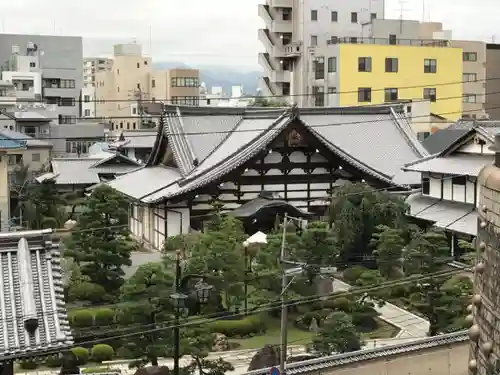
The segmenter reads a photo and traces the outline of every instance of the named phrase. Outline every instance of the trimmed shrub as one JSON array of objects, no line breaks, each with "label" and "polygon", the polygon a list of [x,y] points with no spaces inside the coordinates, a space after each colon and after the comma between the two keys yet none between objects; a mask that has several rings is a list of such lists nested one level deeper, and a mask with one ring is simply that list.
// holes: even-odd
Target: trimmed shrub
[{"label": "trimmed shrub", "polygon": [[338,311],[348,312],[350,308],[352,303],[351,302],[348,298],[344,297],[339,297],[337,298],[331,299],[323,301],[323,307],[329,309],[340,310]]},{"label": "trimmed shrub", "polygon": [[125,347],[121,347],[116,350],[116,355],[118,358],[129,359],[134,359],[134,355],[132,351],[129,349]]},{"label": "trimmed shrub", "polygon": [[92,347],[91,352],[91,357],[93,361],[100,362],[110,360],[113,358],[114,354],[114,350],[110,345],[104,344],[97,344]]},{"label": "trimmed shrub", "polygon": [[363,267],[357,266],[353,266],[353,267],[345,269],[343,272],[343,280],[347,283],[352,285],[356,285],[356,282],[360,279],[361,275],[367,271],[368,269]]},{"label": "trimmed shrub", "polygon": [[89,327],[93,325],[94,321],[94,315],[90,310],[86,310],[82,309],[84,310],[78,310],[72,313],[71,316],[71,322],[74,327]]},{"label": "trimmed shrub", "polygon": [[264,322],[259,315],[253,315],[237,320],[227,320],[223,319],[221,320],[215,321],[209,324],[210,329],[215,333],[219,333],[223,334],[228,337],[243,337],[257,334],[265,332],[267,327]]},{"label": "trimmed shrub", "polygon": [[52,368],[56,368],[61,366],[62,364],[62,359],[58,356],[60,355],[52,355],[47,357],[46,358],[44,363],[46,367]]},{"label": "trimmed shrub", "polygon": [[36,361],[29,359],[21,361],[20,361],[19,365],[21,369],[26,370],[32,370],[37,369],[38,365],[38,364]]},{"label": "trimmed shrub", "polygon": [[114,320],[115,313],[113,309],[107,308],[102,308],[95,311],[94,318],[95,325],[102,326],[109,325],[113,324]]},{"label": "trimmed shrub", "polygon": [[87,363],[89,359],[89,353],[88,349],[81,347],[74,347],[76,348],[72,348],[71,351],[75,356],[78,360],[78,365],[83,365]]}]

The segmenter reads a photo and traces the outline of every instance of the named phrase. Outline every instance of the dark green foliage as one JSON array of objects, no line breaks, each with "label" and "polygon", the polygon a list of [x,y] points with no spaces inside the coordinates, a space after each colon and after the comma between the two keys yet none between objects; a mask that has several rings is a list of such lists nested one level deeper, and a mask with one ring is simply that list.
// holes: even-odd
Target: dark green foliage
[{"label": "dark green foliage", "polygon": [[38,368],[38,363],[34,360],[30,359],[26,359],[19,362],[19,365],[21,369],[26,370],[34,370]]},{"label": "dark green foliage", "polygon": [[326,319],[317,336],[313,340],[313,348],[323,355],[330,355],[334,353],[342,353],[360,350],[363,343],[359,334],[349,315],[342,312],[334,312]]},{"label": "dark green foliage", "polygon": [[78,365],[83,365],[87,363],[89,359],[90,355],[88,349],[81,347],[76,347],[71,349],[71,351],[76,358],[77,360]]},{"label": "dark green foliage", "polygon": [[73,258],[76,263],[80,265],[82,275],[87,277],[89,282],[104,287],[107,293],[111,295],[116,295],[123,282],[124,273],[122,269],[123,266],[130,266],[130,252],[136,247],[129,237],[128,226],[128,203],[122,195],[106,185],[96,188],[85,202],[86,209],[79,218],[76,230],[72,232],[67,244],[68,248],[65,255]]},{"label": "dark green foliage", "polygon": [[114,350],[110,345],[104,344],[97,344],[92,347],[91,352],[91,357],[93,361],[98,362],[107,361],[112,359],[114,355]]},{"label": "dark green foliage", "polygon": [[83,310],[77,310],[71,313],[70,316],[71,322],[74,327],[78,327],[80,328],[85,327],[89,327],[93,326],[94,322],[94,315],[91,311],[81,309]]},{"label": "dark green foliage", "polygon": [[113,309],[107,308],[100,308],[100,309],[94,311],[94,319],[95,325],[100,326],[104,326],[113,324],[114,320],[115,313]]},{"label": "dark green foliage", "polygon": [[332,201],[329,211],[329,217],[335,231],[337,244],[343,264],[351,264],[360,263],[367,255],[371,255],[372,249],[370,242],[377,226],[384,225],[393,228],[403,228],[406,224],[405,214],[408,208],[402,198],[380,191],[374,191],[372,187],[362,184],[347,184],[338,191]]},{"label": "dark green foliage", "polygon": [[209,323],[209,327],[212,332],[220,333],[225,335],[228,337],[243,337],[248,336],[254,334],[262,333],[266,331],[266,325],[263,319],[258,315],[253,315],[244,318],[235,320],[229,319],[223,319],[219,320]]}]

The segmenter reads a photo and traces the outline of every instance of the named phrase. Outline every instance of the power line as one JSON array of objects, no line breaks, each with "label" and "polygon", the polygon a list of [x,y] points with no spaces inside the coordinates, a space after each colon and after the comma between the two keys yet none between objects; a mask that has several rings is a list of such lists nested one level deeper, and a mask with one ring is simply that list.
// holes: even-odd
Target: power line
[{"label": "power line", "polygon": [[[375,286],[359,288],[345,292],[335,292],[328,294],[319,294],[312,296],[291,300],[286,302],[286,306],[295,306],[314,302],[329,297],[333,299],[379,291],[388,288],[396,287],[427,280],[434,278],[438,278],[456,275],[462,272],[462,270],[452,270],[450,271],[442,271],[421,275],[407,277],[396,281],[386,282]],[[231,317],[240,317],[245,316],[245,312],[240,312],[221,317],[209,318],[202,317],[177,325],[171,325],[164,327],[156,327],[151,329],[114,336],[81,342],[77,344],[69,345],[67,348],[79,346],[84,346],[122,338],[130,337],[168,330],[177,327],[185,327],[194,326],[202,324],[207,324],[215,321],[227,319]],[[280,302],[278,301],[270,304],[266,307],[260,307],[252,312],[254,313],[265,312],[273,310],[279,307]],[[60,352],[61,348],[45,350],[43,355]],[[4,360],[17,357],[13,355],[11,356],[4,356]],[[10,350],[23,349],[11,347]],[[157,325],[162,322],[157,322]]]},{"label": "power line", "polygon": [[[399,90],[406,90],[418,88],[431,88],[463,84],[493,81],[500,80],[500,77],[491,77],[482,79],[470,80],[454,81],[431,84],[393,87]],[[260,96],[256,95],[234,96],[226,96],[214,99],[226,100],[237,99],[261,99],[278,98],[301,97],[315,96],[317,94],[311,93],[298,93],[300,94],[280,95],[264,95]],[[75,99],[75,103],[106,103],[137,102],[137,99],[88,99],[90,100]],[[165,103],[174,102],[175,100],[167,98],[163,99],[155,98],[155,101],[143,99],[142,103]],[[347,91],[339,91],[330,95],[357,94],[359,90],[349,90]],[[36,101],[27,99],[20,99],[16,101],[20,103],[26,102],[29,103],[43,103],[43,100]],[[386,90],[386,88],[380,88],[376,89],[372,89],[371,92],[382,92]],[[185,87],[193,89],[197,87]],[[493,93],[486,93],[483,95],[491,94],[495,94]],[[419,101],[426,101],[424,98]],[[203,100],[203,96],[199,98]],[[329,95],[326,92],[325,95]]]}]

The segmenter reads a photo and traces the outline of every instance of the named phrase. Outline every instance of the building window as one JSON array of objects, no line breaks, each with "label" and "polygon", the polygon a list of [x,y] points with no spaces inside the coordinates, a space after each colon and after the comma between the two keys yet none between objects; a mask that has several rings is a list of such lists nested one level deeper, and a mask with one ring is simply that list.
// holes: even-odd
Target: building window
[{"label": "building window", "polygon": [[359,57],[358,60],[358,71],[361,72],[371,72],[372,68],[372,58],[370,57]]},{"label": "building window", "polygon": [[90,115],[90,109],[85,109],[84,111],[84,115],[85,117],[89,117]]},{"label": "building window", "polygon": [[148,65],[148,61],[144,61],[144,65],[147,66]]},{"label": "building window", "polygon": [[151,84],[152,88],[155,88],[156,87],[155,80],[153,79]]},{"label": "building window", "polygon": [[316,57],[314,61],[314,65],[315,79],[324,79],[325,77],[325,70],[324,57]]},{"label": "building window", "polygon": [[137,114],[137,108],[136,107],[132,107],[132,114],[135,115]]},{"label": "building window", "polygon": [[373,20],[377,19],[377,14],[375,13],[371,13],[371,20]]},{"label": "building window", "polygon": [[387,88],[384,90],[385,96],[385,102],[390,102],[397,101],[398,99],[398,89],[396,88]]},{"label": "building window", "polygon": [[199,87],[199,79],[196,77],[174,77],[172,78],[171,79],[171,86],[174,87]]},{"label": "building window", "polygon": [[427,195],[431,194],[430,193],[430,178],[426,177],[422,178],[422,194]]},{"label": "building window", "polygon": [[328,87],[328,94],[336,94],[337,92],[337,91],[336,87]]},{"label": "building window", "polygon": [[318,19],[318,11],[316,10],[311,10],[311,21],[317,21]]},{"label": "building window", "polygon": [[138,61],[136,65],[138,69],[139,67],[140,69],[140,64]]},{"label": "building window", "polygon": [[460,185],[465,186],[467,182],[467,177],[465,176],[457,176],[452,178],[452,184],[455,185]]},{"label": "building window", "polygon": [[199,104],[199,97],[197,96],[173,96],[171,100],[172,104],[179,105],[183,105],[198,106]]},{"label": "building window", "polygon": [[392,45],[396,45],[397,43],[397,36],[394,34],[390,34],[389,37],[389,44]]},{"label": "building window", "polygon": [[137,89],[140,90],[141,88],[140,83],[137,83]]},{"label": "building window", "polygon": [[61,98],[60,101],[59,105],[63,107],[71,107],[75,106],[75,98]]},{"label": "building window", "polygon": [[420,142],[424,141],[426,138],[430,136],[430,132],[417,132],[417,137]]},{"label": "building window", "polygon": [[117,88],[117,92],[120,92],[120,89],[118,85]]},{"label": "building window", "polygon": [[350,43],[353,44],[357,44],[358,40],[358,38],[356,37],[350,37]]},{"label": "building window", "polygon": [[477,60],[477,53],[475,52],[463,52],[463,61],[476,62]]},{"label": "building window", "polygon": [[370,88],[358,88],[358,102],[362,103],[365,102],[371,102],[371,97],[372,89]]},{"label": "building window", "polygon": [[424,73],[437,73],[437,60],[435,59],[424,59]]},{"label": "building window", "polygon": [[40,162],[41,159],[40,154],[41,153],[34,153],[30,156],[32,156],[32,161],[35,162]]},{"label": "building window", "polygon": [[385,61],[385,72],[394,72],[392,73],[398,72],[398,58],[386,58]]},{"label": "building window", "polygon": [[285,8],[283,8],[282,11],[281,16],[282,14],[282,20],[287,21],[291,21],[292,19],[291,9]]},{"label": "building window", "polygon": [[477,73],[463,73],[463,82],[473,82],[477,81]]},{"label": "building window", "polygon": [[331,22],[338,22],[338,12],[336,11],[331,11]]},{"label": "building window", "polygon": [[333,73],[336,72],[337,68],[337,58],[335,57],[329,57],[328,60],[328,71],[329,73]]},{"label": "building window", "polygon": [[351,23],[357,23],[358,21],[358,13],[356,12],[352,12],[351,15]]},{"label": "building window", "polygon": [[29,68],[36,68],[36,63],[34,62],[30,62],[29,66],[31,67]]},{"label": "building window", "polygon": [[62,124],[76,124],[76,116],[72,115],[59,115],[59,123]]},{"label": "building window", "polygon": [[424,88],[423,91],[423,98],[430,101],[431,102],[436,102],[436,89],[434,88]]},{"label": "building window", "polygon": [[89,103],[90,101],[90,96],[88,95],[84,95],[84,101],[85,103]]},{"label": "building window", "polygon": [[476,94],[464,94],[463,99],[463,103],[475,103],[477,102],[477,98]]},{"label": "building window", "polygon": [[313,88],[314,106],[317,107],[323,107],[325,106],[325,102],[324,87],[322,86],[314,86]]},{"label": "building window", "polygon": [[318,40],[316,35],[311,35],[311,46],[317,46],[318,44]]}]

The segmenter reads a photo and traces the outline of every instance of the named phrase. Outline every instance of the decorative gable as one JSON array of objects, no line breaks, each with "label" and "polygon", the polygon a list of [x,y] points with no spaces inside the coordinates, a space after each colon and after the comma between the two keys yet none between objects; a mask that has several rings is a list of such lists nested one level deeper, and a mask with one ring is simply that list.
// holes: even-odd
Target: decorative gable
[{"label": "decorative gable", "polygon": [[491,145],[492,147],[492,142],[487,139],[483,136],[476,133],[450,153],[462,153],[484,155],[493,155],[494,151],[490,150]]}]

